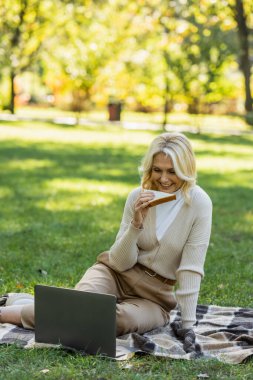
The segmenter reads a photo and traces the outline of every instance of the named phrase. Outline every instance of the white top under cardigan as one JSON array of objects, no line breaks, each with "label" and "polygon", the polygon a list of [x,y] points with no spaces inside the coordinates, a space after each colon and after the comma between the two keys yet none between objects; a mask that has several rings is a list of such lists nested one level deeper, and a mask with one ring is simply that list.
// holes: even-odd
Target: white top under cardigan
[{"label": "white top under cardigan", "polygon": [[140,187],[133,190],[128,196],[125,207],[120,228],[115,241],[109,251],[109,260],[111,267],[120,272],[131,268],[138,262],[151,269],[166,278],[177,280],[179,286],[176,292],[177,301],[181,311],[183,326],[185,328],[191,327],[196,321],[196,308],[201,279],[204,273],[203,268],[211,231],[212,205],[210,198],[199,186],[194,186],[191,190],[191,205],[184,203],[171,224],[159,242],[156,235],[156,207],[150,208],[144,221],[142,229],[135,228],[131,222],[133,218],[134,208],[135,201],[141,191]]},{"label": "white top under cardigan", "polygon": [[[165,233],[176,217],[182,206],[184,202],[184,199],[181,190],[179,190],[174,193],[172,193],[176,195],[176,200],[175,200],[168,202],[155,206],[156,208],[156,233],[158,241],[160,241]],[[155,199],[160,198],[161,198],[168,195],[169,194],[163,192],[157,191],[152,191],[155,195]]]}]

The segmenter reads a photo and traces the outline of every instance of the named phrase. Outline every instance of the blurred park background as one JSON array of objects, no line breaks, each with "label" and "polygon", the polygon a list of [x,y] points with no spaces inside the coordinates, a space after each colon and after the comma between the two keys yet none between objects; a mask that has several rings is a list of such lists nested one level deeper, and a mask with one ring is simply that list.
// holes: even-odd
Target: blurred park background
[{"label": "blurred park background", "polygon": [[[253,114],[252,110],[253,12],[253,0],[10,0],[0,0],[0,247],[0,292],[33,292],[34,285],[38,283],[67,287],[73,287],[98,254],[111,246],[116,236],[127,194],[138,185],[140,180],[137,169],[148,144],[163,130],[182,130],[193,143],[198,165],[198,183],[209,193],[214,205],[212,235],[205,266],[206,275],[201,288],[199,303],[229,306],[253,307],[252,255],[253,229],[252,197],[253,181]],[[0,347],[0,379],[10,380],[45,379],[45,371],[48,380],[62,379],[193,380],[200,378],[231,380],[252,380],[253,361],[241,366],[233,366],[215,361],[181,361],[145,356],[121,363],[68,354],[55,350],[24,350],[11,345]]]},{"label": "blurred park background", "polygon": [[[187,115],[228,115],[237,116],[235,127],[247,130],[253,122],[251,69],[253,58],[253,0],[60,0],[0,0],[0,113],[5,115],[9,114],[52,117],[66,115],[75,117],[78,123],[81,116],[95,120],[120,120],[154,122],[164,125],[168,123],[195,124],[204,121]],[[212,126],[218,129],[222,119],[211,119]]]}]

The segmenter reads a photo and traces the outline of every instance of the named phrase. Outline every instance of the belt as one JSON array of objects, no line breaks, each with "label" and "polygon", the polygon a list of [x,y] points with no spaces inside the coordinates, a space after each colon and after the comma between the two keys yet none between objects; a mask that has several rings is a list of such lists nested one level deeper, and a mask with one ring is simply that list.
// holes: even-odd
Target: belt
[{"label": "belt", "polygon": [[157,278],[157,279],[166,284],[166,283],[173,286],[176,284],[176,280],[174,280],[168,279],[162,276],[150,269],[139,263],[135,264],[140,267],[145,273],[151,277]]}]

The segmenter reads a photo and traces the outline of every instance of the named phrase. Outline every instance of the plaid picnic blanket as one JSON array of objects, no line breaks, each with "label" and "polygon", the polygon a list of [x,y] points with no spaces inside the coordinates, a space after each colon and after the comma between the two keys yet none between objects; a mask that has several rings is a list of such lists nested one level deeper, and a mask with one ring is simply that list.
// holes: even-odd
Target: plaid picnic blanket
[{"label": "plaid picnic blanket", "polygon": [[[182,330],[180,324],[180,312],[176,309],[171,312],[171,321],[167,326],[153,330],[142,335],[134,333],[117,338],[116,349],[116,360],[125,360],[130,358],[137,353],[143,353],[163,357],[178,359],[185,359],[189,360],[199,358],[215,358],[223,362],[233,364],[242,363],[253,356],[253,309],[247,308],[197,305],[197,317],[198,323],[194,330]],[[16,344],[24,348],[45,347],[50,345],[39,344],[34,342],[34,331],[23,329],[10,324],[0,324],[0,344]]]}]

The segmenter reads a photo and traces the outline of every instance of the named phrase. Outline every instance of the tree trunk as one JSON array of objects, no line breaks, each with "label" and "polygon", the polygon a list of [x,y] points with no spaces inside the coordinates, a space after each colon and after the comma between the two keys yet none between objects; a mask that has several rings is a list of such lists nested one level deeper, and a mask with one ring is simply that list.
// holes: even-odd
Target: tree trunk
[{"label": "tree trunk", "polygon": [[169,82],[167,76],[165,79],[165,93],[164,100],[165,98],[164,105],[164,117],[162,127],[163,125],[163,130],[166,130],[167,118],[169,107],[169,98],[168,100],[169,92]]},{"label": "tree trunk", "polygon": [[14,114],[15,112],[15,90],[14,85],[15,75],[13,70],[11,70],[10,75],[10,100],[9,107],[11,114]]},{"label": "tree trunk", "polygon": [[241,48],[240,59],[240,68],[244,76],[245,90],[245,109],[248,113],[253,110],[252,106],[253,102],[251,92],[250,84],[251,70],[251,66],[249,52],[249,29],[246,22],[246,17],[242,0],[236,0],[235,9],[235,18],[237,23],[238,29],[238,34]]}]

